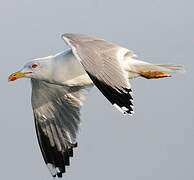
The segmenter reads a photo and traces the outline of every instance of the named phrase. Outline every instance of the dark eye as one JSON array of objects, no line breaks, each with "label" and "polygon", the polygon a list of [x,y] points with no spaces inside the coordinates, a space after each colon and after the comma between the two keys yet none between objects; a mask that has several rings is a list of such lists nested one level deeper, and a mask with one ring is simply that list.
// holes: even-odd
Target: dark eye
[{"label": "dark eye", "polygon": [[39,65],[35,64],[32,64],[31,67],[33,68],[35,68]]}]

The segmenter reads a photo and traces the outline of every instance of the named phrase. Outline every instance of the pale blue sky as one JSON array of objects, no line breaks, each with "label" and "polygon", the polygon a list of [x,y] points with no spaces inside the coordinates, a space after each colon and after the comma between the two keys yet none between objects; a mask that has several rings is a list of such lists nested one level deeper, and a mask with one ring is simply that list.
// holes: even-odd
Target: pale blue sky
[{"label": "pale blue sky", "polygon": [[7,82],[8,75],[20,69],[28,60],[56,53],[64,49],[64,43],[59,36],[66,32],[74,32],[92,35],[103,38],[133,50],[143,60],[155,63],[175,63],[184,65],[187,72],[183,75],[178,75],[168,79],[156,80],[136,79],[131,81],[133,92],[135,108],[135,113],[134,117],[124,116],[114,108],[110,104],[96,88],[90,93],[83,108],[82,122],[82,128],[79,139],[79,145],[63,179],[70,180],[108,180],[128,179],[137,180],[193,180],[194,176],[194,105],[193,61],[194,43],[193,33],[194,29],[193,12],[194,0],[145,0],[123,0],[118,1],[106,0],[58,1],[45,0],[41,1],[33,0],[1,0],[0,7],[0,45],[1,51],[0,55],[1,63],[0,78],[1,76],[0,111],[1,117],[0,136],[1,148],[0,159],[1,179],[12,180],[18,179],[23,180],[32,180],[36,179],[47,180],[52,178],[43,161],[36,138],[32,112],[30,102],[30,80],[24,79],[11,83]]}]

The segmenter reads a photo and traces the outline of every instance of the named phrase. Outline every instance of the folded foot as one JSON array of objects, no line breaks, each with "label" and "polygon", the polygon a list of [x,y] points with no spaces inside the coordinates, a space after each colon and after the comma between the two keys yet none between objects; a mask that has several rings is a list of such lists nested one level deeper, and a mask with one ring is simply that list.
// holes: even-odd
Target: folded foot
[{"label": "folded foot", "polygon": [[142,71],[141,70],[140,75],[148,79],[162,78],[167,77],[171,77],[171,75],[162,73],[163,72],[159,72],[157,71],[153,72],[149,71],[149,72]]}]

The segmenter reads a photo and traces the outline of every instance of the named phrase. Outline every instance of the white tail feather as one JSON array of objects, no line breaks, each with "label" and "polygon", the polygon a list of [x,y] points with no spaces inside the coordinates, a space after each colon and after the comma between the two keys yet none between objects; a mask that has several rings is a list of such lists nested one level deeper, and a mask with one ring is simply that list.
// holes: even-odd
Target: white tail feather
[{"label": "white tail feather", "polygon": [[132,58],[128,58],[124,63],[124,65],[123,63],[125,71],[128,73],[128,78],[131,78],[138,77],[140,72],[153,72],[170,73],[184,73],[184,71],[183,66],[175,64],[155,64],[149,63],[142,61],[137,60]]},{"label": "white tail feather", "polygon": [[158,65],[154,65],[160,67],[162,71],[163,72],[178,73],[184,73],[185,72],[183,66],[182,65],[172,64],[156,64]]}]

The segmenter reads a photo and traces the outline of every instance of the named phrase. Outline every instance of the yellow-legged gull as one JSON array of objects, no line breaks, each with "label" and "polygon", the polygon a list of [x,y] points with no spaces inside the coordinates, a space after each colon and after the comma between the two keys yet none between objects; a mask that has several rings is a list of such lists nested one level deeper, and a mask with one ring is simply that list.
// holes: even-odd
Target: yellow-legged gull
[{"label": "yellow-legged gull", "polygon": [[41,151],[45,161],[53,177],[57,176],[61,178],[66,166],[70,165],[69,158],[73,156],[73,148],[77,146],[77,135],[80,124],[80,110],[82,103],[90,88],[95,85],[112,104],[120,111],[125,114],[133,114],[133,101],[131,88],[128,79],[137,77],[156,78],[170,77],[167,73],[176,73],[183,72],[182,66],[173,64],[163,65],[156,65],[138,60],[133,52],[127,49],[98,38],[76,34],[65,34],[61,36],[70,47],[70,49],[55,55],[43,58],[36,59],[29,62],[19,71],[10,75],[9,80],[10,82],[22,77],[31,78],[32,88],[32,99],[31,99],[36,127],[36,131]]}]

